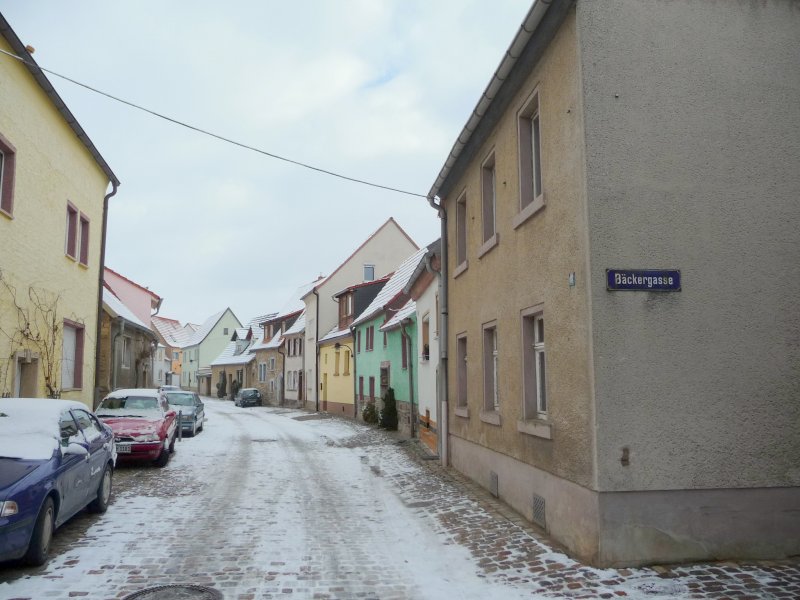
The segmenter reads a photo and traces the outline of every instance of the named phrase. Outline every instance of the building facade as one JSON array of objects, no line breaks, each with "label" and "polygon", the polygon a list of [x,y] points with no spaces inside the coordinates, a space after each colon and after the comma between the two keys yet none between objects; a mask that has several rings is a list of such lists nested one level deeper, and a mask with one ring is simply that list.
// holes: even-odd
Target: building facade
[{"label": "building facade", "polygon": [[0,395],[20,397],[58,396],[83,402],[90,407],[94,404],[104,251],[105,223],[109,198],[115,194],[119,181],[4,18],[0,14],[0,48],[27,61],[31,66],[7,57],[0,60],[0,255]]},{"label": "building facade", "polygon": [[540,525],[578,557],[604,566],[733,557],[766,558],[796,554],[800,548],[800,439],[797,435],[800,351],[794,340],[800,317],[792,305],[800,290],[797,142],[800,137],[800,106],[789,91],[800,88],[796,46],[800,17],[788,3],[737,4],[620,0],[535,2],[516,38],[429,194],[445,225],[446,270],[448,451],[450,463]]}]

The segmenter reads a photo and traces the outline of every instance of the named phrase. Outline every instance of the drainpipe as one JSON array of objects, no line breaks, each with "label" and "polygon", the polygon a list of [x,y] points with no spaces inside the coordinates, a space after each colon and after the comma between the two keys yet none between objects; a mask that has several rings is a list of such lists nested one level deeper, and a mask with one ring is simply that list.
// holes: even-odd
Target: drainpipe
[{"label": "drainpipe", "polygon": [[405,329],[406,319],[405,319],[400,322],[401,329],[402,343],[405,344],[408,339],[408,349],[406,353],[407,359],[409,386],[410,416],[411,438],[415,438],[415,424],[416,418],[414,412],[414,402],[413,371],[413,365],[415,357],[413,353],[413,345],[411,342],[411,337],[407,334]]},{"label": "drainpipe", "polygon": [[428,197],[428,201],[431,207],[437,211],[440,219],[441,241],[441,254],[439,280],[440,325],[439,340],[439,361],[440,369],[438,387],[437,419],[439,426],[438,447],[441,464],[447,466],[449,462],[448,437],[449,433],[448,412],[448,362],[447,358],[448,330],[448,257],[447,228],[447,214],[442,200],[438,198],[438,202],[432,197]]},{"label": "drainpipe", "polygon": [[352,346],[350,350],[350,354],[352,358],[353,389],[354,409],[354,418],[357,422],[359,412],[358,412],[357,375],[357,366],[355,348],[355,327],[348,327],[353,341],[351,342]]},{"label": "drainpipe", "polygon": [[118,330],[112,340],[112,368],[113,372],[112,379],[112,391],[117,389],[117,376],[119,368],[118,359],[118,338],[124,334],[125,324],[122,317],[118,317]]},{"label": "drainpipe", "polygon": [[108,211],[109,199],[116,194],[119,186],[118,182],[111,180],[112,190],[104,197],[103,204],[103,217],[101,235],[101,248],[98,281],[98,295],[97,306],[95,360],[94,389],[93,407],[96,408],[99,403],[99,384],[100,360],[101,356],[100,345],[102,322],[102,298],[104,286],[105,253],[107,234]]},{"label": "drainpipe", "polygon": [[315,401],[315,411],[319,413],[319,346],[318,342],[319,338],[319,308],[320,298],[315,286],[313,290],[316,299],[315,330],[315,385],[314,389]]}]

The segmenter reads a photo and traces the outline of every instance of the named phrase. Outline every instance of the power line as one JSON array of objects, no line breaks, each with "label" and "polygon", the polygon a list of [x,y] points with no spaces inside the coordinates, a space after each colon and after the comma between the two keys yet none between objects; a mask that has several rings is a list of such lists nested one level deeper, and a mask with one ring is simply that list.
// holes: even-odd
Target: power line
[{"label": "power line", "polygon": [[31,68],[40,70],[115,101],[177,125],[239,147],[279,160],[331,176],[356,183],[416,197],[426,198],[426,195],[379,184],[348,176],[275,154],[267,151],[226,137],[162,114],[124,99],[118,97],[56,72],[40,66],[17,55],[0,49],[0,53],[4,54],[21,62]]}]

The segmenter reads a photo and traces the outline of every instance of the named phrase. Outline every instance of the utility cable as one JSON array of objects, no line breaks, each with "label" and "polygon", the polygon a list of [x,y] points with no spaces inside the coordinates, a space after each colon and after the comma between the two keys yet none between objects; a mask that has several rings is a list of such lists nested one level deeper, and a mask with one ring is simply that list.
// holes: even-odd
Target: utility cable
[{"label": "utility cable", "polygon": [[17,55],[0,49],[0,53],[4,54],[21,62],[31,68],[40,70],[105,97],[174,124],[217,139],[230,144],[279,160],[331,176],[356,183],[416,197],[427,198],[426,194],[421,194],[384,185],[348,176],[275,154],[259,148],[240,142],[162,114],[127,100],[118,97],[56,72],[40,66]]}]

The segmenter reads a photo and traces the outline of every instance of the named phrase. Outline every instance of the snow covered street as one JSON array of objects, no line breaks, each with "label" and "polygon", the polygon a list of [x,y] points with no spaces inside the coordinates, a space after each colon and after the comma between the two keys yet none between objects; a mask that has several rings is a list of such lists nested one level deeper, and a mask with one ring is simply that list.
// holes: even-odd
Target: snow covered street
[{"label": "snow covered street", "polygon": [[680,598],[703,597],[781,597],[768,591],[799,593],[800,573],[796,564],[746,567],[734,564],[674,569],[599,570],[585,567],[550,549],[524,521],[464,481],[416,458],[388,434],[351,422],[298,411],[270,408],[237,408],[230,402],[205,398],[208,418],[203,432],[179,443],[167,467],[121,467],[115,473],[114,501],[105,515],[81,514],[56,534],[49,564],[39,569],[5,565],[0,570],[0,599],[84,598],[99,599],[120,598],[149,586],[184,583],[217,588],[226,599],[249,600],[280,597],[307,598],[448,598],[615,597]]}]

